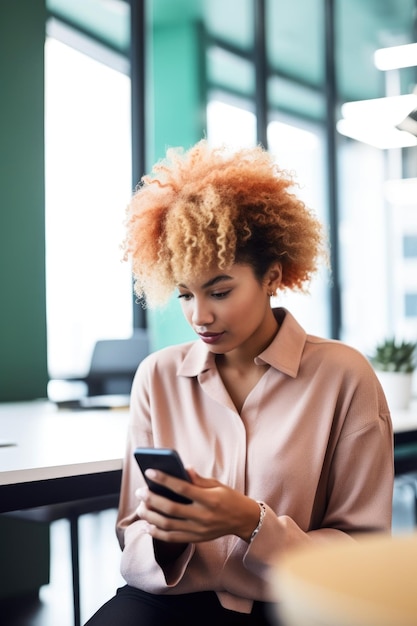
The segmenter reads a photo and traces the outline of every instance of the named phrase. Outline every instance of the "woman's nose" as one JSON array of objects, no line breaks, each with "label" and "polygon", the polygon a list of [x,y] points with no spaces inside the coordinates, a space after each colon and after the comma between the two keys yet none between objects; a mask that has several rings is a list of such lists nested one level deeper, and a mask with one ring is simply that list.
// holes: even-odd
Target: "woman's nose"
[{"label": "woman's nose", "polygon": [[194,298],[193,307],[192,318],[192,322],[194,326],[198,327],[207,326],[213,322],[214,317],[207,302],[203,299]]}]

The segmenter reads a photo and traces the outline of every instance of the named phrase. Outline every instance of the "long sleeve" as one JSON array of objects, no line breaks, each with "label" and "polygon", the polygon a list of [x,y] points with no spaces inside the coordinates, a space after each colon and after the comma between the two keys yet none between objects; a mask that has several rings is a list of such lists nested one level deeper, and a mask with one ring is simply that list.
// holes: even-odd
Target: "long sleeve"
[{"label": "long sleeve", "polygon": [[[268,565],[286,550],[307,543],[340,540],[352,541],[357,532],[390,532],[393,482],[393,442],[390,416],[382,389],[370,365],[360,353],[339,342],[308,336],[289,313],[280,311],[280,330],[271,345],[257,358],[269,367],[247,398],[239,415],[221,381],[213,356],[200,341],[170,347],[151,355],[141,363],[132,388],[131,417],[123,476],[117,530],[122,549],[122,574],[130,584],[154,593],[185,593],[203,590],[214,590],[225,608],[249,612],[254,599],[270,600],[267,582]],[[152,539],[145,533],[136,513],[135,491],[143,482],[133,457],[133,449],[140,445],[177,448],[186,466],[193,466],[200,475],[214,478],[266,505],[267,512],[261,529],[251,545],[232,535],[189,546],[177,561],[164,570],[156,563]]]}]

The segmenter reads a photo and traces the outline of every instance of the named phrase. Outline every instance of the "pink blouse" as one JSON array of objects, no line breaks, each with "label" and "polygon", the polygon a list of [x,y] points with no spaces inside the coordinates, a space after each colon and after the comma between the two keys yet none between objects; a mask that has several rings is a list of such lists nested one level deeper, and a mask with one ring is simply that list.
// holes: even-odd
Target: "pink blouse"
[{"label": "pink blouse", "polygon": [[[215,591],[224,608],[249,613],[254,600],[273,601],[268,584],[268,567],[284,551],[294,546],[340,537],[348,540],[353,533],[391,530],[393,470],[393,439],[390,415],[382,389],[368,361],[356,350],[340,342],[307,335],[287,310],[275,309],[281,327],[271,344],[255,360],[270,366],[247,398],[239,415],[219,376],[214,357],[200,341],[169,347],[152,354],[140,365],[133,384],[131,400],[131,416],[123,475],[117,531],[122,550],[121,573],[129,585],[157,594],[178,594],[206,590]],[[134,491],[144,483],[132,454],[136,446],[172,447],[177,449],[186,466],[192,466],[200,475],[214,478],[266,504],[266,514],[260,531],[250,545],[232,534],[204,543],[190,544],[177,561],[163,570],[155,560],[152,540],[135,512],[138,502]]]}]

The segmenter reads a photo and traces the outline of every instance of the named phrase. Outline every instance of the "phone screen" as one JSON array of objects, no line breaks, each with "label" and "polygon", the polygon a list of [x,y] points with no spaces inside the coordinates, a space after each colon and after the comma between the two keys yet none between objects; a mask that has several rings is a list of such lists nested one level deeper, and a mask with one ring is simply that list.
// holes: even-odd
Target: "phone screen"
[{"label": "phone screen", "polygon": [[151,491],[177,502],[187,504],[191,503],[191,500],[180,495],[165,487],[154,482],[145,476],[145,470],[149,468],[162,471],[170,475],[174,476],[183,480],[190,481],[189,475],[185,469],[181,460],[178,454],[175,450],[167,448],[136,448],[134,455],[137,462]]}]

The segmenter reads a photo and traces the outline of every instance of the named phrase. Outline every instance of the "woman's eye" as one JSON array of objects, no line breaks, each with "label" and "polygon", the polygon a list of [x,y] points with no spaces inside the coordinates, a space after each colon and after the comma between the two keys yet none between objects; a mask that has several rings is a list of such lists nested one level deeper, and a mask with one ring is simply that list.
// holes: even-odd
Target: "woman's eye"
[{"label": "woman's eye", "polygon": [[216,299],[222,299],[226,297],[231,291],[232,290],[227,290],[225,291],[212,293],[212,297],[213,297]]},{"label": "woman's eye", "polygon": [[192,297],[191,294],[185,293],[183,294],[179,294],[178,297],[180,299],[188,300]]}]

